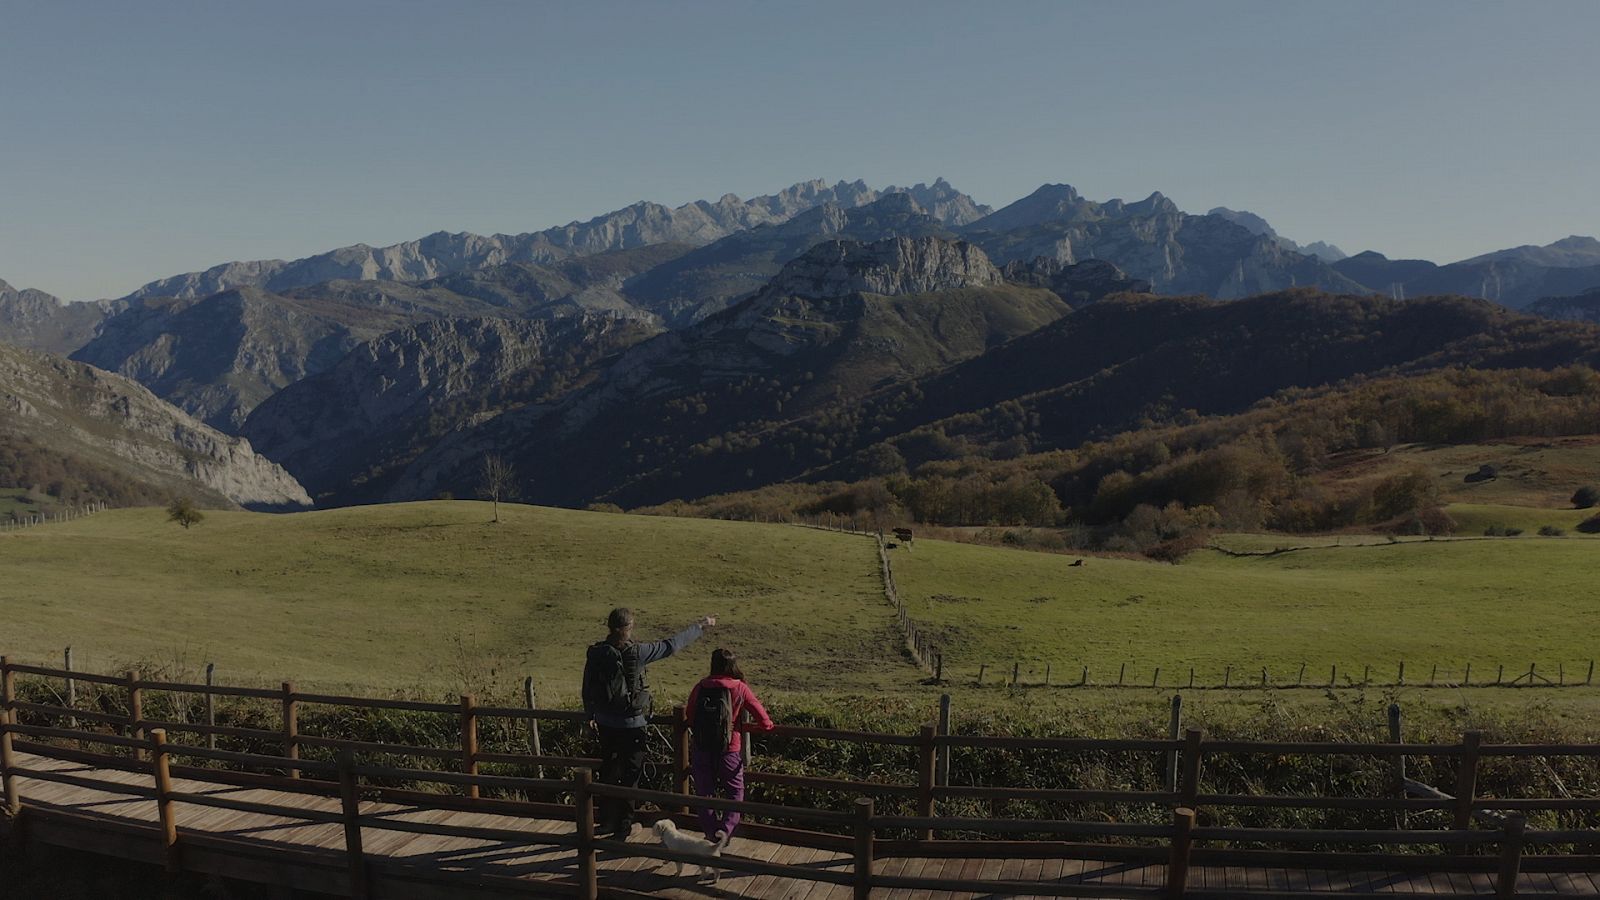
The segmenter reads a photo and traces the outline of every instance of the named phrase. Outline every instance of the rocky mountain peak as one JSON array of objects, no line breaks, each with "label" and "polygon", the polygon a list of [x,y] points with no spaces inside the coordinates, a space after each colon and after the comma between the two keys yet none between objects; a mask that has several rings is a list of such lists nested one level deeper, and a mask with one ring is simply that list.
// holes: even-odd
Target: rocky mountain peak
[{"label": "rocky mountain peak", "polygon": [[859,292],[886,295],[913,294],[1001,284],[1004,277],[983,252],[971,244],[934,237],[899,237],[868,243],[834,240],[816,245],[800,257],[788,263],[761,293],[768,296],[795,296],[807,298],[837,297]]}]

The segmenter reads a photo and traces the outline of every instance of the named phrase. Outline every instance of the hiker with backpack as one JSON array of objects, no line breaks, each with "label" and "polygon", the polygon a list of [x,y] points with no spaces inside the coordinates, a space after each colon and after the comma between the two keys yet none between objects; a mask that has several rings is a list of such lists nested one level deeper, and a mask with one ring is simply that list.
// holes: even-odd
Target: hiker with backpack
[{"label": "hiker with backpack", "polygon": [[[634,615],[630,609],[618,607],[608,615],[608,638],[589,647],[584,670],[582,689],[583,706],[599,739],[601,763],[599,779],[603,783],[638,789],[646,757],[648,721],[653,707],[646,678],[646,666],[679,652],[702,636],[704,629],[715,626],[717,618],[708,615],[668,639],[637,644],[632,638]],[[600,807],[600,830],[619,840],[626,840],[633,829],[634,801],[618,798],[603,798]]]},{"label": "hiker with backpack", "polygon": [[[767,712],[746,682],[734,652],[718,648],[712,655],[710,674],[692,689],[686,711],[692,736],[691,769],[696,794],[703,797],[720,797],[741,802],[745,795],[742,732],[771,731],[775,726]],[[707,839],[720,845],[729,839],[741,819],[740,812],[701,808],[699,815],[702,828]],[[742,721],[747,710],[752,720]]]}]

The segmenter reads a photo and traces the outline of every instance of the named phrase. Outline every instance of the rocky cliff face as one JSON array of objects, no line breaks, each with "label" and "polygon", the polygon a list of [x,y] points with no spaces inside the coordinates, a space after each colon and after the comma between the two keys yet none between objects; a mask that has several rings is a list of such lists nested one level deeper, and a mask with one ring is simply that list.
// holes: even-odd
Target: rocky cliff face
[{"label": "rocky cliff face", "polygon": [[305,490],[281,468],[255,453],[248,441],[226,435],[200,423],[128,379],[62,358],[0,345],[0,432],[9,432],[47,446],[63,457],[79,458],[121,473],[125,478],[173,493],[194,493],[201,499],[248,506],[289,507],[310,505]]},{"label": "rocky cliff face", "polygon": [[629,280],[622,289],[636,306],[651,311],[671,327],[681,327],[701,320],[758,291],[787,264],[820,243],[832,239],[869,242],[895,237],[955,237],[946,224],[931,214],[908,192],[890,193],[852,209],[830,201],[796,215],[784,222],[740,232],[693,250]]},{"label": "rocky cliff face", "polygon": [[33,289],[17,289],[0,280],[0,342],[52,353],[69,354],[91,339],[106,318],[123,308],[125,304],[115,301],[100,301],[92,303],[67,303],[47,293]]},{"label": "rocky cliff face", "polygon": [[254,406],[284,386],[332,365],[365,335],[344,316],[252,288],[240,288],[193,300],[160,298],[138,303],[103,326],[99,336],[73,354],[73,359],[128,376],[211,426],[233,433]]},{"label": "rocky cliff face", "polygon": [[1068,185],[1046,185],[1033,194],[961,229],[962,234],[998,261],[1029,260],[1042,256],[1070,264],[1093,258],[1108,260],[1132,277],[1148,281],[1158,293],[1201,293],[1225,300],[1292,287],[1317,287],[1335,292],[1368,293],[1366,287],[1340,274],[1320,259],[1288,249],[1267,234],[1253,234],[1248,228],[1217,215],[1195,216],[1182,212],[1171,200],[1158,193],[1135,203],[1113,200],[1102,203],[1086,200]]},{"label": "rocky cliff face", "polygon": [[565,258],[661,243],[703,245],[736,232],[784,221],[805,210],[830,202],[849,209],[878,199],[885,194],[907,190],[924,198],[930,208],[953,224],[963,224],[988,211],[940,180],[931,186],[876,191],[860,181],[829,184],[821,180],[800,183],[778,193],[743,201],[731,193],[714,202],[698,201],[673,208],[646,201],[588,220],[526,234],[485,236],[468,233],[439,232],[417,240],[376,248],[361,243],[295,261],[269,260],[224,263],[201,272],[187,273],[149,283],[129,295],[129,299],[153,296],[196,298],[234,287],[251,286],[278,292],[334,279],[414,282],[508,262],[548,262]]},{"label": "rocky cliff face", "polygon": [[1148,281],[1131,278],[1109,261],[1094,259],[1074,264],[1067,264],[1052,258],[1040,257],[1027,262],[1013,261],[1004,267],[1003,274],[1007,282],[1048,289],[1075,308],[1121,293],[1149,293],[1152,287]]},{"label": "rocky cliff face", "polygon": [[838,297],[858,292],[885,295],[916,294],[1002,284],[1003,276],[982,251],[967,242],[927,238],[898,237],[866,244],[850,241],[827,241],[812,248],[802,257],[786,265],[761,293],[809,298]]},{"label": "rocky cliff face", "polygon": [[392,474],[446,431],[466,426],[509,407],[553,402],[588,383],[617,353],[657,333],[658,328],[642,321],[599,314],[585,314],[546,320],[522,321],[494,318],[440,320],[407,327],[363,343],[328,370],[291,385],[256,408],[241,430],[260,451],[293,472],[320,501],[343,503],[380,499]]}]

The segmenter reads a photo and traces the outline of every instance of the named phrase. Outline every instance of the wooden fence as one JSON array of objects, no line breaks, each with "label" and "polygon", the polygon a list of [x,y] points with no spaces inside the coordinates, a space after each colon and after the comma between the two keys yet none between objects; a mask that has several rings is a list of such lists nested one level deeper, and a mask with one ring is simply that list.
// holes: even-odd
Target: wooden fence
[{"label": "wooden fence", "polygon": [[[481,706],[470,695],[454,703],[334,696],[296,690],[164,682],[16,664],[0,657],[0,766],[5,810],[14,816],[28,807],[16,784],[19,778],[95,786],[79,775],[21,767],[16,755],[29,754],[150,776],[150,784],[133,792],[157,801],[165,846],[177,866],[182,840],[172,802],[344,824],[350,895],[364,897],[370,862],[362,847],[361,828],[393,829],[571,848],[579,860],[578,895],[596,897],[596,851],[695,862],[654,845],[609,841],[596,833],[591,801],[600,797],[652,802],[671,816],[702,808],[735,810],[767,821],[742,826],[744,836],[852,855],[849,873],[725,857],[720,868],[822,882],[850,883],[860,898],[873,888],[1101,896],[1190,896],[1185,877],[1193,865],[1494,873],[1499,897],[1513,896],[1518,872],[1588,872],[1600,869],[1600,829],[1528,829],[1527,814],[1600,811],[1600,797],[1509,798],[1481,796],[1476,787],[1480,763],[1487,759],[1565,756],[1600,757],[1600,745],[1494,745],[1469,731],[1455,744],[1271,742],[1212,740],[1196,729],[1162,739],[1029,738],[948,734],[948,715],[910,735],[780,726],[777,735],[853,744],[868,752],[915,754],[916,780],[895,783],[751,771],[750,783],[846,795],[849,810],[701,798],[689,794],[688,739],[681,708],[654,720],[673,732],[672,791],[638,790],[593,783],[590,758],[485,751],[477,739],[485,719],[582,722],[580,711]],[[957,784],[950,757],[956,750],[1038,753],[1058,751],[1145,755],[1158,759],[1170,776],[1160,790],[1045,789]],[[1379,797],[1267,795],[1207,791],[1206,760],[1265,756],[1358,757],[1390,761],[1395,795]],[[881,873],[874,861],[895,857],[936,856],[987,859],[1068,856],[1166,865],[1167,883],[1158,889],[899,877]],[[432,747],[315,736],[299,731],[299,709],[303,704],[440,714],[458,722],[455,746]],[[1202,824],[1212,810],[1243,807],[1446,812],[1449,829],[1350,829],[1231,827]],[[145,702],[154,691],[270,701],[280,710],[279,728],[268,729],[156,720],[144,716]],[[572,821],[573,833],[542,834],[364,816],[358,805],[362,797],[448,809]],[[20,700],[17,677],[94,682],[125,693],[126,714]],[[337,815],[173,790],[174,776],[341,799]],[[1151,810],[1145,821],[1006,818],[1002,810],[1009,801],[1130,805]],[[1449,792],[1404,778],[1407,756],[1454,759],[1456,776]],[[267,754],[219,750],[202,742],[218,736],[248,738],[277,749]],[[990,801],[994,814],[987,817],[939,815],[941,801]],[[564,769],[566,778],[543,778],[483,773],[484,765]],[[432,760],[441,769],[369,764],[364,759],[393,757]],[[913,815],[880,814],[875,798],[908,800]]]},{"label": "wooden fence", "polygon": [[75,520],[107,509],[107,504],[98,501],[93,503],[70,505],[52,513],[27,513],[18,518],[14,512],[12,517],[0,523],[0,531],[11,531]]}]

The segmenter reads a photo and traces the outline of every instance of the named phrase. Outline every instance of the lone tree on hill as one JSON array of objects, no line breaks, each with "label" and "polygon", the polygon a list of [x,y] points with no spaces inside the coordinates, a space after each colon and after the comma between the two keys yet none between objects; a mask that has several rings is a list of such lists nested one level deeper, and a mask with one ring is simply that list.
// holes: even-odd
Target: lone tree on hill
[{"label": "lone tree on hill", "polygon": [[498,504],[502,498],[509,499],[513,496],[515,490],[516,474],[513,466],[498,454],[488,454],[482,459],[479,490],[481,495],[492,500],[494,504],[494,524],[499,522]]},{"label": "lone tree on hill", "polygon": [[204,516],[195,506],[192,500],[187,496],[174,498],[167,507],[167,515],[169,520],[179,524],[186,529],[204,520]]}]

